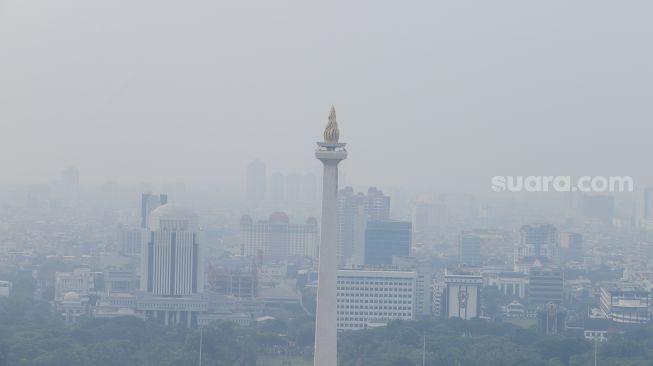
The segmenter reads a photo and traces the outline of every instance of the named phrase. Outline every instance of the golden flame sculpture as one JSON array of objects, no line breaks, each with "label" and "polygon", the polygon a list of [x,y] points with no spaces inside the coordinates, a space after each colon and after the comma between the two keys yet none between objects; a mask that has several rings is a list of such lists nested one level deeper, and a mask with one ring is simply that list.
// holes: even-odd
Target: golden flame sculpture
[{"label": "golden flame sculpture", "polygon": [[339,139],[339,131],[336,119],[336,114],[334,105],[333,107],[332,105],[328,119],[328,123],[325,129],[324,134],[324,138],[325,142],[332,143],[338,143]]}]

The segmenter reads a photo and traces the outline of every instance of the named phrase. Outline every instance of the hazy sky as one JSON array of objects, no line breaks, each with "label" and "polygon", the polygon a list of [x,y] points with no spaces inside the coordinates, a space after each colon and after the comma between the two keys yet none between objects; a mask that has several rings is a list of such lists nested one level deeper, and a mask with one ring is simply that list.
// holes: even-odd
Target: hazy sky
[{"label": "hazy sky", "polygon": [[97,184],[109,180],[156,183],[174,181],[233,190],[243,189],[246,162],[259,157],[268,164],[268,171],[319,171],[319,162],[313,158],[314,142],[320,138],[332,102],[337,108],[342,140],[348,142],[349,158],[343,165],[348,182],[355,184],[402,185],[423,190],[488,191],[492,175],[590,174],[635,176],[637,183],[652,182],[653,100],[653,2],[647,1],[431,1],[409,2],[368,0],[315,2],[301,1],[0,0],[0,183],[17,183],[53,180],[65,166],[76,165],[84,182]]}]

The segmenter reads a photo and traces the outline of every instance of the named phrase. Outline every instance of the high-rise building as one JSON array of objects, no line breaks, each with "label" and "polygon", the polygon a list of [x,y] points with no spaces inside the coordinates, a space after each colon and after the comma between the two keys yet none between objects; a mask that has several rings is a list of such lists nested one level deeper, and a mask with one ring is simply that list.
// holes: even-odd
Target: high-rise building
[{"label": "high-rise building", "polygon": [[644,198],[643,217],[644,223],[643,221],[643,226],[648,229],[653,229],[653,187],[647,187],[644,191]]},{"label": "high-rise building", "polygon": [[411,241],[412,231],[410,222],[398,221],[370,221],[366,224],[364,257],[366,265],[388,265],[392,264],[393,256],[407,257],[411,255]]},{"label": "high-rise building", "polygon": [[480,235],[470,232],[462,232],[459,239],[459,260],[460,264],[464,265],[473,266],[478,266],[482,264],[481,251],[481,239]]},{"label": "high-rise building", "polygon": [[380,220],[385,221],[389,220],[390,202],[390,197],[384,195],[383,192],[374,187],[369,187],[367,195],[360,193],[355,193],[352,187],[346,187],[338,193],[337,218],[337,228],[338,256],[340,264],[356,264],[357,260],[353,258],[356,251],[359,258],[364,245],[360,240],[365,238],[359,234],[365,231],[366,222],[370,220]]},{"label": "high-rise building", "polygon": [[515,248],[514,259],[515,271],[527,273],[532,266],[537,265],[542,265],[557,264],[559,260],[559,241],[558,232],[555,226],[550,224],[535,224],[531,225],[525,225],[520,228],[520,239]]},{"label": "high-rise building", "polygon": [[267,183],[266,178],[266,166],[261,160],[254,160],[247,165],[246,187],[247,203],[250,208],[259,208],[266,202],[266,187]]},{"label": "high-rise building", "polygon": [[413,215],[414,230],[422,232],[443,226],[445,224],[446,216],[446,208],[443,204],[439,203],[419,202],[415,202],[413,208]]},{"label": "high-rise building", "polygon": [[414,303],[416,283],[416,272],[390,271],[353,270],[337,270],[337,324],[338,330],[348,330],[363,329],[372,324],[385,323],[391,320],[413,320],[415,316],[415,307]]},{"label": "high-rise building", "polygon": [[575,232],[562,232],[560,235],[560,257],[563,262],[574,261],[582,261],[583,251],[583,238],[582,234]]},{"label": "high-rise building", "polygon": [[185,296],[203,292],[203,280],[204,276],[202,254],[198,238],[198,231],[197,216],[191,211],[174,204],[165,204],[154,210],[150,216],[150,236],[145,248],[141,252],[144,264],[142,268],[144,272],[141,281],[143,285],[143,290],[157,296],[168,296],[172,297]]},{"label": "high-rise building", "polygon": [[128,228],[122,227],[118,229],[119,248],[119,252],[124,255],[131,256],[138,256],[140,253],[142,245],[146,231],[141,228]]},{"label": "high-rise building", "polygon": [[528,300],[530,304],[549,304],[547,303],[561,304],[564,297],[564,274],[562,270],[557,268],[538,268],[532,267],[529,272]]},{"label": "high-rise building", "polygon": [[322,217],[317,296],[314,362],[314,366],[337,366],[337,292],[336,288],[337,276],[337,226],[338,163],[347,158],[346,144],[339,142],[339,131],[336,119],[335,108],[332,106],[326,127],[323,134],[325,142],[318,142],[318,148],[315,154],[317,159],[323,163],[323,178]]},{"label": "high-rise building", "polygon": [[311,217],[303,224],[291,224],[287,215],[282,212],[275,212],[265,221],[254,221],[250,216],[246,215],[242,217],[240,223],[241,245],[241,255],[246,256],[255,256],[260,255],[279,258],[288,257],[315,257],[317,254],[317,243],[318,229],[317,220]]},{"label": "high-rise building", "polygon": [[452,270],[445,270],[445,288],[441,305],[441,313],[446,318],[458,317],[467,320],[481,316],[480,291],[483,280],[478,270],[467,268],[459,268]]},{"label": "high-rise building", "polygon": [[278,172],[274,172],[270,177],[270,201],[273,207],[278,208],[285,200],[285,180],[283,174]]},{"label": "high-rise building", "polygon": [[157,195],[150,193],[143,193],[141,197],[141,228],[146,229],[148,228],[149,220],[150,213],[154,210],[160,206],[168,203],[168,198],[167,194],[163,194]]},{"label": "high-rise building", "polygon": [[382,221],[389,220],[390,206],[390,197],[383,194],[384,193],[375,187],[369,187],[366,197],[366,208],[368,216],[370,220]]},{"label": "high-rise building", "polygon": [[165,204],[152,211],[149,220],[149,237],[141,251],[141,290],[144,296],[139,296],[136,302],[136,309],[146,317],[167,325],[178,325],[183,324],[190,328],[198,325],[198,315],[208,311],[208,301],[203,298],[204,288],[204,260],[202,248],[198,239],[198,218],[194,212],[174,204]]}]

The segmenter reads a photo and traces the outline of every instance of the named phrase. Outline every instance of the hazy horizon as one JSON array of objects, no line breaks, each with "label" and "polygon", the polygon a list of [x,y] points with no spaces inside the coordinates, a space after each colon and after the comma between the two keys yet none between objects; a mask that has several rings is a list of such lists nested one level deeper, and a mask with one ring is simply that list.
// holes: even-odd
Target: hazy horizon
[{"label": "hazy horizon", "polygon": [[321,136],[331,104],[336,105],[342,140],[348,143],[349,157],[341,166],[349,185],[402,186],[423,191],[488,192],[493,175],[633,175],[638,189],[653,182],[648,151],[651,136],[653,63],[651,3],[642,1],[621,4],[605,1],[523,3],[519,1],[481,2],[424,2],[411,6],[370,1],[315,4],[296,2],[229,2],[189,1],[93,2],[74,0],[41,3],[7,0],[0,2],[0,120],[3,138],[0,148],[3,185],[54,181],[67,166],[77,166],[83,184],[100,185],[107,181],[161,184],[177,182],[229,191],[243,191],[246,163],[257,158],[266,163],[268,173],[321,172],[312,152]]}]

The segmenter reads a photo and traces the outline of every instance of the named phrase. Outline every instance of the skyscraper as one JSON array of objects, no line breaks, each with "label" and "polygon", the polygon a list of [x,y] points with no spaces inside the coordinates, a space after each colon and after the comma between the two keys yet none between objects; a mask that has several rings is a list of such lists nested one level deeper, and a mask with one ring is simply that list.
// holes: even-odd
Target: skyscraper
[{"label": "skyscraper", "polygon": [[368,215],[371,220],[379,220],[377,221],[389,220],[390,206],[390,197],[383,194],[384,193],[375,187],[370,187],[367,194],[366,199],[366,206]]},{"label": "skyscraper", "polygon": [[559,242],[558,231],[554,225],[548,224],[534,224],[532,225],[523,225],[520,230],[520,239],[515,248],[514,262],[515,264],[515,271],[527,273],[533,265],[545,265],[558,263],[559,257]]},{"label": "skyscraper", "polygon": [[337,273],[336,211],[338,188],[338,163],[347,158],[346,143],[339,143],[339,130],[337,125],[335,108],[332,106],[324,134],[324,142],[318,142],[318,148],[315,154],[317,159],[323,163],[323,189],[322,212],[321,239],[318,278],[318,285],[316,317],[314,366],[337,366],[337,293],[336,289]]},{"label": "skyscraper", "polygon": [[482,262],[481,258],[480,247],[481,243],[481,239],[479,235],[471,232],[462,232],[460,236],[459,243],[459,258],[460,264],[464,265],[475,266],[479,266]]},{"label": "skyscraper", "polygon": [[390,197],[383,194],[383,192],[374,187],[369,187],[367,195],[360,193],[355,193],[352,187],[345,187],[338,193],[337,218],[337,233],[338,253],[339,263],[344,264],[354,257],[355,252],[361,253],[364,244],[360,239],[364,240],[364,235],[358,234],[365,231],[366,222],[370,220],[385,221],[389,220],[390,202]]},{"label": "skyscraper", "polygon": [[150,218],[150,237],[146,246],[146,250],[141,253],[144,258],[143,290],[157,296],[168,296],[172,297],[185,296],[203,292],[203,266],[197,231],[197,217],[193,212],[173,204],[167,204],[161,206],[152,212]]},{"label": "skyscraper", "polygon": [[250,208],[258,208],[264,204],[266,199],[266,166],[261,160],[254,160],[248,164],[247,169],[246,185],[247,203]]},{"label": "skyscraper", "polygon": [[167,325],[179,325],[184,324],[188,327],[197,327],[199,315],[208,311],[208,301],[202,297],[204,290],[204,266],[202,249],[198,240],[198,222],[196,214],[189,210],[174,204],[165,204],[151,212],[149,226],[149,240],[145,243],[141,252],[141,290],[143,294],[136,301],[137,310],[149,318]]},{"label": "skyscraper", "polygon": [[149,216],[151,212],[160,206],[168,203],[168,198],[167,194],[163,194],[157,195],[150,193],[143,193],[141,200],[141,228],[148,229],[149,220]]},{"label": "skyscraper", "polygon": [[372,265],[391,265],[393,256],[405,257],[410,256],[411,250],[411,239],[412,231],[410,222],[396,221],[385,220],[387,221],[369,221],[366,226],[365,237],[365,247],[364,252],[365,264]]}]

